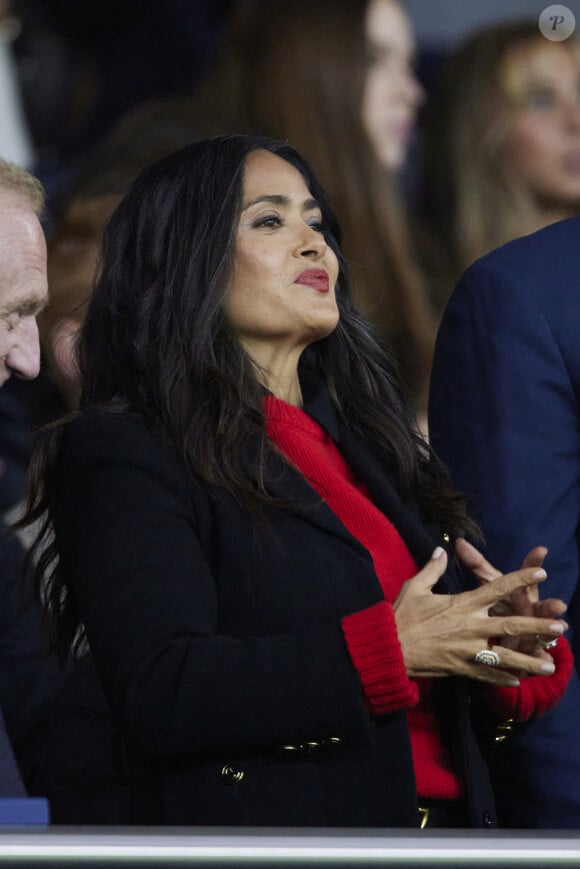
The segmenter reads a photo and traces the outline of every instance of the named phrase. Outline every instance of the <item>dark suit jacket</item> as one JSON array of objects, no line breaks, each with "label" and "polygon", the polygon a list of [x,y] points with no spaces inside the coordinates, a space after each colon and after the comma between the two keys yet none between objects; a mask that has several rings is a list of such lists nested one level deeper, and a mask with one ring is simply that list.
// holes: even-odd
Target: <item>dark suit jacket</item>
[{"label": "dark suit jacket", "polygon": [[[472,514],[483,524],[489,559],[503,571],[515,569],[529,549],[541,543],[550,549],[545,564],[549,576],[539,593],[562,598],[569,604],[570,637],[577,661],[580,650],[579,538],[580,498],[580,218],[559,223],[503,247],[475,263],[462,278],[446,309],[437,342],[430,405],[430,435],[432,444],[451,468],[453,480],[468,496]],[[580,828],[580,681],[575,673],[565,696],[557,708],[533,723],[511,747],[499,779],[500,822],[519,827]]]},{"label": "dark suit jacket", "polygon": [[[64,566],[80,606],[94,658],[132,761],[137,820],[206,825],[417,826],[417,802],[405,713],[401,711],[375,719],[368,714],[359,677],[349,657],[341,629],[341,617],[381,600],[381,590],[369,554],[351,535],[296,471],[280,458],[268,468],[271,491],[298,502],[292,510],[266,510],[266,523],[259,524],[227,494],[192,483],[171,451],[157,442],[138,420],[118,415],[91,415],[70,425],[64,434],[58,475],[56,532]],[[345,431],[336,432],[341,450],[372,491],[378,505],[395,522],[419,563],[424,563],[439,540],[428,533],[412,507],[401,504],[385,468]],[[485,771],[469,723],[468,697],[462,686],[446,684],[443,726],[454,732],[459,765],[467,780],[474,825],[493,825],[494,811]]]},{"label": "dark suit jacket", "polygon": [[4,718],[0,709],[0,797],[24,797],[26,793],[22,781],[16,762],[11,744],[5,727]]}]

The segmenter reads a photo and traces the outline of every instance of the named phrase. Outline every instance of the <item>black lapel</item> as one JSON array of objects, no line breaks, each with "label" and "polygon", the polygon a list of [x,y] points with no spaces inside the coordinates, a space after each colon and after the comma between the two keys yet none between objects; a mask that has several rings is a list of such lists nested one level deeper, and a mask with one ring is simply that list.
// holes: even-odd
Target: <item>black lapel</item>
[{"label": "black lapel", "polygon": [[361,554],[366,555],[370,559],[368,552],[342,523],[301,473],[290,464],[282,455],[274,454],[269,457],[267,462],[266,481],[267,488],[271,494],[284,500],[290,504],[289,511],[303,517],[326,532],[342,539]]},{"label": "black lapel", "polygon": [[[429,528],[415,504],[404,503],[398,492],[395,469],[386,461],[382,461],[340,422],[332,406],[326,385],[320,376],[304,366],[299,373],[305,399],[305,410],[327,430],[355,474],[367,487],[375,504],[393,524],[401,536],[420,568],[428,561],[435,547],[444,544],[441,533]],[[324,530],[342,539],[373,563],[367,550],[354,538],[302,475],[280,455],[273,455],[268,462],[268,488],[271,493],[293,503],[293,510]],[[451,566],[437,585],[436,591],[453,593],[462,590]]]},{"label": "black lapel", "polygon": [[[444,544],[441,534],[430,527],[421,515],[417,505],[403,502],[397,490],[395,471],[388,462],[381,461],[374,452],[367,448],[344,426],[339,423],[339,440],[337,445],[354,472],[367,487],[375,504],[394,525],[420,568],[429,560],[435,547]],[[437,585],[437,592],[455,592],[460,590],[451,566]]]}]

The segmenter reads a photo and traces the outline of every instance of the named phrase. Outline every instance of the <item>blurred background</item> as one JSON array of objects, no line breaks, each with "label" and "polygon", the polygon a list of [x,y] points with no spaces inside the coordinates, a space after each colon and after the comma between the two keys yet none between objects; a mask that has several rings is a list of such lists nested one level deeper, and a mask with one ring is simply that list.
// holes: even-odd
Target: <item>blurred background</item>
[{"label": "blurred background", "polygon": [[[51,189],[57,189],[73,162],[100,140],[127,110],[149,98],[178,93],[187,94],[196,88],[221,50],[230,19],[240,7],[251,4],[249,0],[73,0],[0,0],[0,155],[24,163],[36,170]],[[531,0],[404,0],[418,46],[418,75],[429,94],[439,65],[454,45],[471,31],[486,24],[517,19],[535,19],[548,4]],[[580,22],[580,2],[572,0],[567,5]]]},{"label": "blurred background", "polygon": [[[406,0],[405,6],[412,20],[417,38],[422,46],[445,48],[465,35],[468,31],[487,24],[518,18],[538,18],[541,12],[550,4],[528,0]],[[577,0],[565,4],[575,15],[579,5]]]}]

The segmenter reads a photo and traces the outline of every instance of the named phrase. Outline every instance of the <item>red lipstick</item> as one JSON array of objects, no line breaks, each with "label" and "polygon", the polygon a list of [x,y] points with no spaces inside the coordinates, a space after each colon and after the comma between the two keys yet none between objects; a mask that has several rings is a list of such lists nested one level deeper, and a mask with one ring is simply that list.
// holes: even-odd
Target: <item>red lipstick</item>
[{"label": "red lipstick", "polygon": [[329,277],[327,272],[323,269],[308,269],[301,273],[296,279],[294,283],[310,287],[315,290],[322,293],[327,293],[329,290]]}]

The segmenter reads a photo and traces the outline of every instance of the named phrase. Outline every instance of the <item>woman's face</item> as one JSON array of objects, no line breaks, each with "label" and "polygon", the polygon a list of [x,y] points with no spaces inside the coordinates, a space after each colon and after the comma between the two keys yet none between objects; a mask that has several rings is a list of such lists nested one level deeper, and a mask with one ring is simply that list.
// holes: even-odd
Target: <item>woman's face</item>
[{"label": "woman's face", "polygon": [[362,121],[374,153],[381,164],[391,171],[398,171],[405,161],[411,136],[413,132],[418,108],[423,99],[423,91],[416,78],[413,69],[416,48],[408,17],[397,0],[370,0],[366,12],[365,29],[369,62],[363,91],[362,110]]},{"label": "woman's face", "polygon": [[243,204],[236,240],[234,274],[226,296],[225,313],[249,355],[258,362],[275,353],[292,353],[330,334],[338,323],[339,315],[335,295],[335,289],[339,268],[336,255],[326,243],[321,228],[321,211],[307,187],[301,174],[288,162],[265,150],[255,150],[247,156],[244,167]]},{"label": "woman's face", "polygon": [[580,63],[571,50],[562,44],[551,43],[537,48],[530,46],[514,51],[506,66],[504,76],[506,91],[516,105],[508,121],[507,134],[500,157],[509,163],[511,176],[541,203],[551,206],[580,204]]}]

